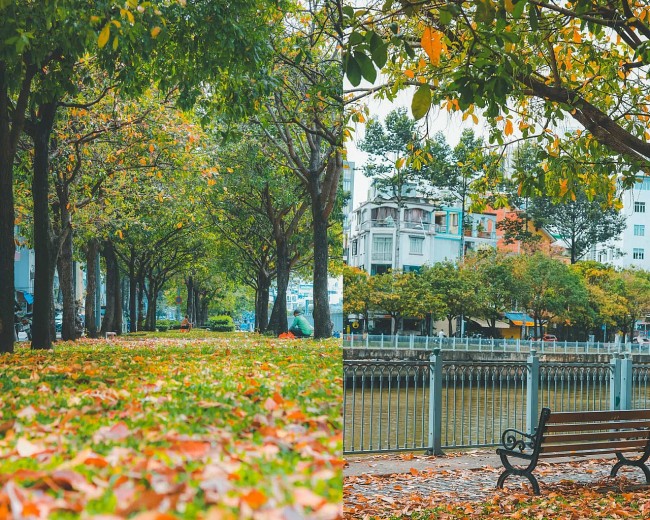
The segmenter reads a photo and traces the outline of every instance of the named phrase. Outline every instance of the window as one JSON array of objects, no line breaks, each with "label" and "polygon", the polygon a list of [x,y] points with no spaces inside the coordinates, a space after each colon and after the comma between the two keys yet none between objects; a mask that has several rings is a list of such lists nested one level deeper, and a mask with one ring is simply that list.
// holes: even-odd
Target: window
[{"label": "window", "polygon": [[352,242],[352,256],[356,256],[357,254],[357,239],[354,239]]},{"label": "window", "polygon": [[634,248],[633,251],[633,259],[639,260],[643,260],[644,258],[644,249],[642,248]]},{"label": "window", "polygon": [[371,264],[371,272],[370,274],[374,276],[374,275],[383,274],[387,272],[391,269],[391,265],[381,264]]},{"label": "window", "polygon": [[379,261],[392,262],[392,251],[393,247],[392,242],[392,236],[377,235],[373,236],[372,251],[372,260]]},{"label": "window", "polygon": [[422,237],[416,237],[412,236],[409,237],[410,241],[410,253],[419,255],[423,254],[423,250],[424,238]]},{"label": "window", "polygon": [[637,236],[645,236],[645,225],[634,225],[634,235]]},{"label": "window", "polygon": [[637,213],[645,213],[645,202],[643,202],[635,201],[634,206],[634,212]]}]

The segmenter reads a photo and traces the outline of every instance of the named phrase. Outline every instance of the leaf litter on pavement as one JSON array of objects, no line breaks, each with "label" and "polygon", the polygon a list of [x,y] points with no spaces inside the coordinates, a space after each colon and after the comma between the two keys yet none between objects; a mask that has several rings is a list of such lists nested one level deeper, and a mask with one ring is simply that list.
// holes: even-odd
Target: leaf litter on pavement
[{"label": "leaf litter on pavement", "polygon": [[[514,477],[507,481],[505,490],[495,490],[496,481],[502,469],[487,465],[477,468],[457,468],[449,469],[439,466],[423,470],[412,467],[399,473],[384,475],[365,474],[344,477],[344,517],[348,519],[386,519],[391,518],[428,519],[541,519],[556,518],[577,520],[630,518],[637,519],[650,519],[650,495],[641,469],[624,467],[615,479],[608,476],[615,459],[564,460],[560,462],[540,463],[535,473],[540,483],[541,495],[536,498],[525,479]],[[404,454],[395,459],[422,461],[428,458]],[[447,457],[456,458],[461,453],[450,453]],[[380,460],[387,457],[375,457]]]},{"label": "leaf litter on pavement", "polygon": [[18,348],[14,355],[0,355],[0,519],[80,518],[157,520],[192,518],[211,520],[235,518],[283,519],[318,518],[325,520],[342,516],[342,436],[341,432],[342,358],[339,342],[292,341],[246,336],[184,340],[144,338],[112,341],[86,340],[73,344],[59,343],[51,353]]}]

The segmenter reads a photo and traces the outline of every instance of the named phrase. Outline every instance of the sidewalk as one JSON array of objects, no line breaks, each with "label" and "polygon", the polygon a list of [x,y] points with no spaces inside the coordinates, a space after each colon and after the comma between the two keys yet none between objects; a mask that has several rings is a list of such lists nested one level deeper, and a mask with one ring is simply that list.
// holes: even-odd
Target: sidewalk
[{"label": "sidewalk", "polygon": [[[371,516],[384,517],[387,513],[406,512],[454,502],[468,503],[490,501],[499,492],[495,488],[498,477],[503,469],[495,450],[474,450],[457,453],[448,453],[439,457],[416,454],[360,456],[347,456],[344,471],[344,497],[346,518],[361,518]],[[601,459],[553,459],[539,463],[535,471],[544,495],[564,486],[584,486],[599,487],[623,484],[632,486],[645,485],[643,473],[637,468],[622,468],[616,480],[608,477],[614,462],[608,456]],[[513,476],[506,483],[505,493],[529,496],[531,492],[527,479]]]}]

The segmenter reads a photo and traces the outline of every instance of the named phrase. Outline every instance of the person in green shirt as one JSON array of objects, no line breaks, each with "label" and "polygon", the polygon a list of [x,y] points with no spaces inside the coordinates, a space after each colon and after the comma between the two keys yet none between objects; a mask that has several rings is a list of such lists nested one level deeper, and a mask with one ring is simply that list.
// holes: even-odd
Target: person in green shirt
[{"label": "person in green shirt", "polygon": [[302,314],[300,310],[296,309],[293,314],[294,314],[294,320],[289,330],[292,333],[299,338],[306,337],[310,337],[313,333],[313,328],[306,318]]}]

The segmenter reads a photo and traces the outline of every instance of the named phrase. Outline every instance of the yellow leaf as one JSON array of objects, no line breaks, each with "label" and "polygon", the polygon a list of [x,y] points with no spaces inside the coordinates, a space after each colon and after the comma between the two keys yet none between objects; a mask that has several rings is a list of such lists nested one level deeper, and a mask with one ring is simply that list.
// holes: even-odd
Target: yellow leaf
[{"label": "yellow leaf", "polygon": [[514,4],[512,0],[505,0],[504,5],[507,12],[512,13],[514,10]]},{"label": "yellow leaf", "polygon": [[123,232],[121,230],[117,230],[119,231],[116,231],[116,235],[119,236],[120,239],[123,239]]},{"label": "yellow leaf", "polygon": [[176,224],[177,229],[183,228],[181,227],[183,226],[182,222],[180,222]]},{"label": "yellow leaf", "polygon": [[402,168],[405,162],[405,158],[400,158],[396,161],[395,165],[398,170]]},{"label": "yellow leaf", "polygon": [[560,191],[559,195],[562,196],[563,196],[567,193],[568,189],[568,180],[566,179],[564,179],[560,181]]},{"label": "yellow leaf", "polygon": [[580,33],[577,29],[574,29],[573,36],[573,40],[575,44],[581,43],[582,39],[582,37]]},{"label": "yellow leaf", "polygon": [[513,132],[513,125],[511,120],[509,119],[507,119],[505,124],[504,133],[507,136],[511,135]]},{"label": "yellow leaf", "polygon": [[161,30],[161,28],[157,26],[151,29],[151,36],[154,38],[156,38],[160,32]]},{"label": "yellow leaf", "polygon": [[150,153],[153,153],[155,150],[155,148],[153,144],[150,144],[149,149]]},{"label": "yellow leaf", "polygon": [[106,45],[109,39],[110,35],[110,25],[106,24],[100,33],[99,37],[98,38],[98,45],[101,49],[102,48]]},{"label": "yellow leaf", "polygon": [[404,74],[411,79],[415,77],[413,76],[415,75],[413,71],[409,69],[408,69],[404,71]]},{"label": "yellow leaf", "polygon": [[429,27],[426,27],[421,38],[421,45],[423,49],[427,54],[432,64],[437,65],[440,63],[440,58],[443,46],[441,33]]}]

